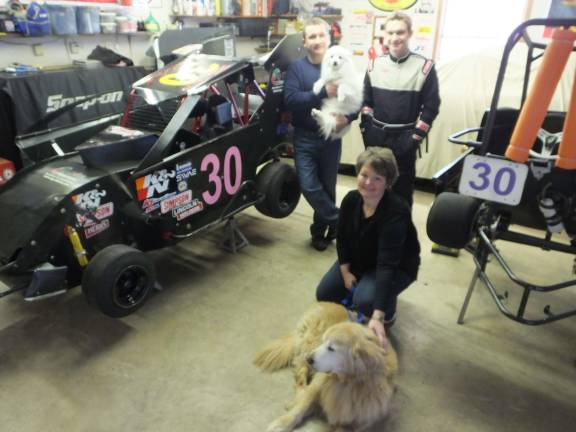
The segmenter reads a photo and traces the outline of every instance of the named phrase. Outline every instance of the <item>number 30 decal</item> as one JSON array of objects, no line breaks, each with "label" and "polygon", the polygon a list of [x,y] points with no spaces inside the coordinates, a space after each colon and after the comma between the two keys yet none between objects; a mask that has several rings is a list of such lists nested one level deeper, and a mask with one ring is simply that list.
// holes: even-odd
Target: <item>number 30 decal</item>
[{"label": "number 30 decal", "polygon": [[514,188],[516,181],[516,174],[514,170],[508,167],[500,167],[496,172],[493,179],[493,183],[491,186],[491,166],[483,162],[477,162],[472,167],[478,171],[477,175],[480,182],[470,181],[468,183],[471,188],[478,191],[482,191],[492,186],[493,190],[499,195],[504,196],[509,194]]},{"label": "number 30 decal", "polygon": [[[224,188],[229,195],[234,195],[238,190],[241,184],[242,176],[242,163],[240,151],[237,146],[232,146],[226,152],[224,158],[223,177],[220,177],[220,160],[216,154],[212,153],[205,156],[201,163],[200,170],[204,172],[208,171],[208,179],[209,183],[214,185],[212,193],[210,189],[203,192],[202,197],[208,205],[215,204],[220,198],[222,191],[222,179],[224,184]],[[231,171],[232,160],[234,160],[235,176],[233,183]]]}]

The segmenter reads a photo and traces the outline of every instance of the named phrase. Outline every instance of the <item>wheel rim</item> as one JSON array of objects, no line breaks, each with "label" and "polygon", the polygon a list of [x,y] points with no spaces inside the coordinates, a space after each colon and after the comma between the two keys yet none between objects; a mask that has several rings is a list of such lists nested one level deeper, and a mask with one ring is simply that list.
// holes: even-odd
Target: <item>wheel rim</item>
[{"label": "wheel rim", "polygon": [[128,266],[117,276],[114,286],[113,299],[116,304],[123,308],[131,308],[139,304],[146,296],[149,286],[149,277],[148,273],[144,267],[136,265]]}]

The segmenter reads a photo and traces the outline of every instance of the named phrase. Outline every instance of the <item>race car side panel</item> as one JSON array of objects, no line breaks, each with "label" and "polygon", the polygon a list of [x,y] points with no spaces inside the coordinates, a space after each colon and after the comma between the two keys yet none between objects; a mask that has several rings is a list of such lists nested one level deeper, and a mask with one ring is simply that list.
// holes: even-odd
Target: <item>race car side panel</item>
[{"label": "race car side panel", "polygon": [[269,145],[263,137],[259,123],[255,123],[197,145],[164,160],[160,163],[134,174],[132,187],[141,211],[155,218],[161,218],[173,233],[180,234],[190,233],[230,215],[255,202],[257,198],[253,181],[256,175],[256,170],[262,159],[268,153]]}]

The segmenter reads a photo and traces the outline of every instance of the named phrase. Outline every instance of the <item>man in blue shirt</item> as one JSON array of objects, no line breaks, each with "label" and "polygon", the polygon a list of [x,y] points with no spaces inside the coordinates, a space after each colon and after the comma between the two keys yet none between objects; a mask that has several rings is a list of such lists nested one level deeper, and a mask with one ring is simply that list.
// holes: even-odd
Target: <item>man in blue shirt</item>
[{"label": "man in blue shirt", "polygon": [[[330,44],[329,25],[320,18],[313,18],[304,24],[304,47],[307,51],[307,56],[291,64],[288,70],[284,86],[284,99],[286,106],[292,113],[292,123],[294,127],[294,159],[301,189],[305,198],[314,210],[313,222],[310,227],[312,246],[322,252],[335,237],[338,218],[338,210],[335,201],[337,172],[341,154],[341,140],[325,140],[321,135],[317,124],[311,115],[311,109],[320,108],[323,97],[337,97],[337,86],[332,83],[327,83],[322,91],[317,96],[312,90],[314,83],[319,79],[322,60]],[[337,131],[348,125],[349,118],[337,114]]]}]

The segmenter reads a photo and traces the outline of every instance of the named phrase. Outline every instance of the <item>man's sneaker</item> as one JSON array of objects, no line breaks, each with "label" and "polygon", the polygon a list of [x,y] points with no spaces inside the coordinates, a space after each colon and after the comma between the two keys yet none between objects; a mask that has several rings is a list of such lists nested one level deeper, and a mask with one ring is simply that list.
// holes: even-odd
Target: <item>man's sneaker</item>
[{"label": "man's sneaker", "polygon": [[329,242],[330,242],[336,239],[337,235],[337,229],[335,226],[331,226],[328,228],[325,239]]},{"label": "man's sneaker", "polygon": [[329,242],[327,239],[322,236],[317,236],[319,237],[312,237],[311,243],[312,247],[318,251],[323,251],[327,249]]}]

